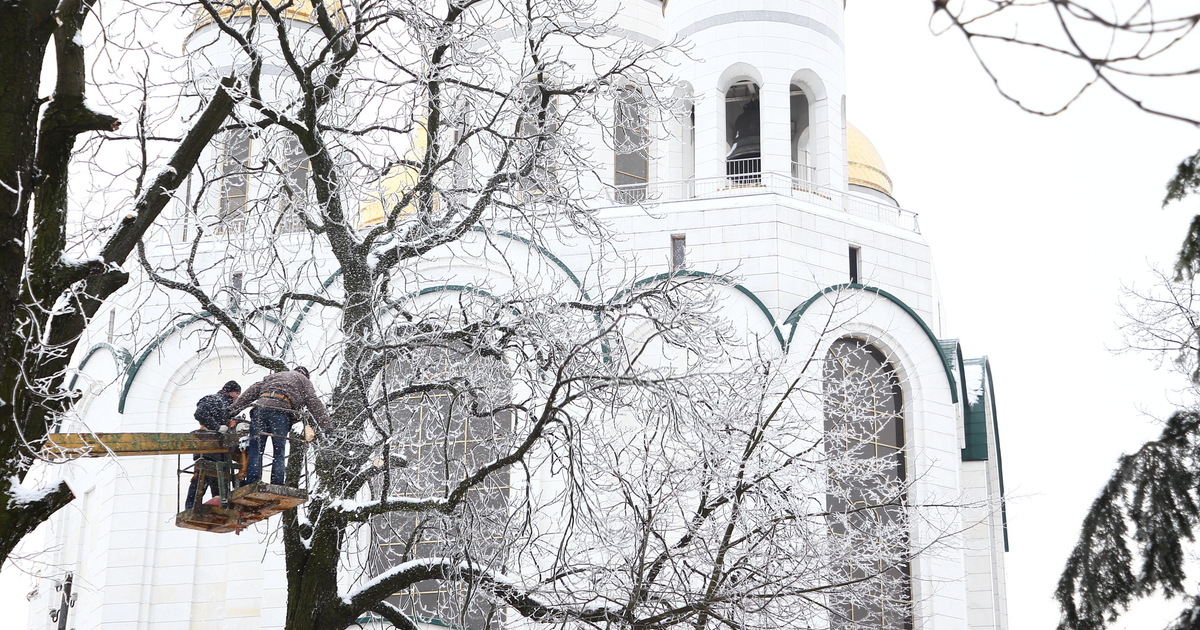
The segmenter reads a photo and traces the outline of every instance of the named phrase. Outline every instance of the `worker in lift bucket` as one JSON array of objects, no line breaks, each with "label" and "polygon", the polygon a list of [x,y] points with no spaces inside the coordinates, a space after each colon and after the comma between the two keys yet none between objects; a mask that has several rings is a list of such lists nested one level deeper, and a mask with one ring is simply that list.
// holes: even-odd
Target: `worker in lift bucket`
[{"label": "worker in lift bucket", "polygon": [[[237,381],[229,380],[217,393],[206,395],[198,400],[194,417],[205,431],[218,431],[227,426],[230,405],[239,395],[241,388]],[[185,500],[185,509],[192,509],[196,499],[197,489],[201,476],[194,473]],[[211,496],[219,495],[217,477],[205,476],[205,485]],[[202,458],[212,461],[228,461],[228,455],[215,452],[214,454],[194,455],[192,460],[196,461]]]},{"label": "worker in lift bucket", "polygon": [[309,373],[305,367],[297,367],[292,370],[272,374],[247,388],[239,399],[230,406],[228,415],[233,416],[250,406],[256,407],[251,417],[247,472],[244,483],[248,484],[260,481],[262,473],[262,458],[266,445],[266,438],[270,436],[273,446],[273,457],[271,469],[271,484],[283,486],[286,466],[286,442],[291,425],[298,420],[298,413],[303,409],[307,409],[320,429],[326,432],[330,426],[329,415],[308,377]]}]

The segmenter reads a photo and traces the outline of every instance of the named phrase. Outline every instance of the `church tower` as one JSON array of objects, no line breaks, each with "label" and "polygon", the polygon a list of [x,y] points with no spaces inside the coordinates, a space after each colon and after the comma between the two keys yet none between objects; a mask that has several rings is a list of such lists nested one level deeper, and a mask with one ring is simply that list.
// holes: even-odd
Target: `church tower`
[{"label": "church tower", "polygon": [[[847,118],[844,0],[598,0],[600,14],[615,16],[610,36],[651,45],[678,40],[683,48],[660,72],[676,77],[677,108],[652,128],[633,93],[612,85],[610,129],[592,130],[594,211],[625,258],[599,264],[595,246],[562,238],[534,247],[525,235],[479,229],[462,237],[483,254],[430,250],[404,288],[412,295],[437,297],[476,290],[479,278],[499,277],[495,251],[521,249],[526,270],[542,265],[578,284],[591,273],[610,273],[637,286],[682,276],[716,277],[715,306],[756,357],[821,365],[830,380],[865,374],[880,418],[861,452],[885,460],[880,477],[905,485],[909,505],[967,505],[962,509],[929,511],[909,524],[905,565],[877,568],[905,584],[900,600],[850,605],[830,601],[830,618],[796,621],[796,627],[841,630],[874,618],[887,630],[1008,630],[1004,562],[1007,540],[999,436],[991,368],[984,356],[968,354],[943,323],[930,250],[914,212],[901,206],[881,154]],[[263,524],[236,538],[175,529],[177,463],[173,459],[80,467],[95,482],[73,508],[53,519],[54,562],[73,575],[78,600],[69,628],[284,627],[287,579],[281,541]],[[129,348],[109,348],[113,362],[77,358],[78,370],[110,388],[84,396],[81,412],[90,431],[177,431],[189,424],[195,400],[234,376],[247,385],[263,375],[231,344],[200,352],[175,322],[166,330],[137,332]],[[208,222],[234,243],[258,221],[278,233],[304,230],[293,212],[312,186],[303,152],[285,142],[261,143],[278,154],[260,154],[254,129],[231,129],[210,148]],[[203,13],[185,44],[196,53],[195,74],[201,82],[242,61]],[[384,224],[384,198],[411,183],[410,172],[398,168],[378,174],[385,192],[359,209],[357,228]],[[55,591],[48,580],[31,605],[28,628],[56,628],[46,615]],[[315,25],[309,1],[287,8],[288,27],[301,34]],[[300,329],[299,319],[290,331],[315,346],[342,343],[332,332]],[[333,284],[338,262],[327,252],[296,263],[320,269]],[[817,437],[826,437],[838,414],[813,402]],[[264,59],[263,89],[285,89],[269,78],[284,71],[280,56]],[[842,508],[815,491],[810,502],[829,512]],[[440,618],[422,618],[420,628],[460,627]],[[227,10],[227,20],[253,19],[245,7]],[[173,234],[170,246],[186,250],[188,234]],[[388,628],[381,618],[363,618],[362,628]],[[588,50],[563,50],[563,58],[587,59]],[[504,627],[537,628],[536,622],[516,621]],[[412,145],[422,150],[427,139],[414,132]],[[413,147],[392,147],[400,157]]]}]

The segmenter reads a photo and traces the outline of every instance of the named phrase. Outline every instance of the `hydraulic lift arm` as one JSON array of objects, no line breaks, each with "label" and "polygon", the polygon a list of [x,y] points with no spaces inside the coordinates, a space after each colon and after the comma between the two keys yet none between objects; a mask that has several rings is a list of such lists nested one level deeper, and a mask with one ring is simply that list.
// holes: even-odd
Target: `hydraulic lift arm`
[{"label": "hydraulic lift arm", "polygon": [[[245,471],[244,451],[239,448],[239,435],[233,431],[223,434],[213,431],[199,431],[188,433],[58,433],[48,435],[42,449],[43,455],[55,459],[71,459],[85,457],[121,456],[226,454],[231,456],[222,463],[201,460],[196,463],[196,474],[219,478],[222,487],[216,506],[197,501],[194,507],[179,513],[175,520],[178,527],[217,533],[239,532],[247,526],[304,503],[307,499],[307,492],[296,488],[259,483],[233,488],[233,476],[218,471],[219,465]],[[197,499],[205,489],[201,483]]]},{"label": "hydraulic lift arm", "polygon": [[237,448],[237,436],[204,431],[187,433],[57,433],[48,435],[42,451],[48,456],[57,459],[71,459],[83,457],[123,456],[226,453]]}]

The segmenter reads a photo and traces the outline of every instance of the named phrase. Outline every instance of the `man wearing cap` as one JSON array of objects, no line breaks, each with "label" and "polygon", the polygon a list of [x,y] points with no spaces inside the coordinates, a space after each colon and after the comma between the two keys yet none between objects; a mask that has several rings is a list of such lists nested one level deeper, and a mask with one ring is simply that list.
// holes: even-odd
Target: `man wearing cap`
[{"label": "man wearing cap", "polygon": [[326,431],[331,427],[328,413],[308,377],[309,373],[305,367],[297,367],[292,370],[272,374],[247,388],[242,396],[229,407],[228,413],[232,417],[253,404],[255,408],[251,416],[250,442],[248,452],[248,467],[245,483],[253,483],[261,480],[262,468],[262,456],[265,450],[267,435],[271,437],[273,448],[273,459],[271,469],[271,484],[283,486],[285,473],[286,441],[291,425],[297,420],[296,415],[302,409],[308,410],[321,430]]},{"label": "man wearing cap", "polygon": [[[217,393],[206,395],[197,402],[194,418],[202,427],[197,430],[217,431],[226,426],[230,405],[239,395],[241,388],[237,381],[230,380]],[[200,474],[194,474],[191,481],[185,501],[185,509],[192,509],[196,498],[197,487],[200,480]],[[194,455],[192,460],[196,461],[202,458],[212,461],[228,461],[228,455],[218,453],[216,454]],[[208,491],[214,496],[219,494],[216,477],[205,477],[205,484]]]}]

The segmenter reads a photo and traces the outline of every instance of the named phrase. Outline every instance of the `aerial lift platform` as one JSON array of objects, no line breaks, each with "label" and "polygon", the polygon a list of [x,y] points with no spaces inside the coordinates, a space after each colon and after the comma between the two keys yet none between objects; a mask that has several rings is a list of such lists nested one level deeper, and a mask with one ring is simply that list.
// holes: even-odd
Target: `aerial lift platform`
[{"label": "aerial lift platform", "polygon": [[[246,455],[239,445],[240,435],[233,431],[226,433],[202,430],[189,433],[59,433],[48,435],[42,452],[53,459],[71,459],[85,457],[123,456],[224,454],[228,456],[224,461],[202,458],[196,460],[190,472],[188,468],[180,468],[180,474],[189,472],[200,477],[196,486],[195,506],[177,513],[176,526],[214,533],[239,532],[248,526],[305,503],[308,497],[305,490],[261,482],[234,488],[234,481],[245,477]],[[207,478],[216,479],[219,495],[201,503],[207,485]]]}]

